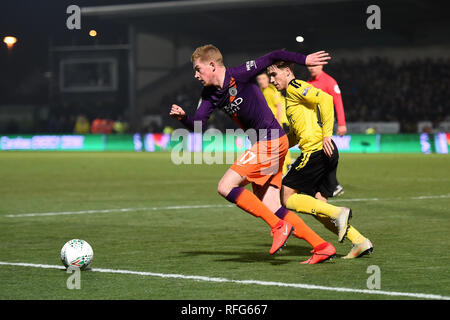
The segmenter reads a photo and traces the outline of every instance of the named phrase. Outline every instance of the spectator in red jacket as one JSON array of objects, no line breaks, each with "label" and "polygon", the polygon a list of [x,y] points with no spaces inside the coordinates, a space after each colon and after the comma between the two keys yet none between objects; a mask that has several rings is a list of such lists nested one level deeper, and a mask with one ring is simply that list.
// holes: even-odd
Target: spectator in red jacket
[{"label": "spectator in red jacket", "polygon": [[345,135],[347,131],[344,110],[340,89],[335,79],[323,71],[323,66],[313,66],[307,68],[311,76],[307,82],[331,95],[333,97],[333,101],[336,113],[337,121],[338,124],[337,133],[340,137],[341,136]]}]

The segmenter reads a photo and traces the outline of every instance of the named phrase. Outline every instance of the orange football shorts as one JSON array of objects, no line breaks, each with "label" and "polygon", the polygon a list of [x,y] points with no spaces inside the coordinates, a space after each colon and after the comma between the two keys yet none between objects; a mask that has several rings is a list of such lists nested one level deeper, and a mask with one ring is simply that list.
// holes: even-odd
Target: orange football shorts
[{"label": "orange football shorts", "polygon": [[269,182],[270,184],[275,186],[280,189],[282,182],[282,169],[285,157],[289,149],[289,142],[287,136],[283,135],[282,137],[266,141],[258,141],[249,149],[244,152],[234,163],[230,168],[243,177],[246,177],[249,182],[262,186]]}]

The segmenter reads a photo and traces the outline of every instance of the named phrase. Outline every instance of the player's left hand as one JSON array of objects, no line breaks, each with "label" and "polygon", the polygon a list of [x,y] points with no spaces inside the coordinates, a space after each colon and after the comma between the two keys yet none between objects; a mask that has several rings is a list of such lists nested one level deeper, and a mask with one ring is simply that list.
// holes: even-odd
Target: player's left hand
[{"label": "player's left hand", "polygon": [[179,106],[175,104],[172,104],[171,110],[169,114],[172,117],[178,120],[180,120],[184,118],[185,116],[186,115],[184,110]]},{"label": "player's left hand", "polygon": [[328,64],[328,61],[326,61],[331,59],[331,58],[327,52],[323,51],[319,51],[314,53],[313,53],[306,56],[305,65],[308,66],[315,66]]},{"label": "player's left hand", "polygon": [[337,133],[339,136],[343,136],[347,133],[347,129],[345,125],[343,126],[338,126],[337,129]]},{"label": "player's left hand", "polygon": [[332,143],[331,137],[324,137],[323,140],[323,150],[327,156],[331,158],[331,157],[333,153],[334,147]]}]

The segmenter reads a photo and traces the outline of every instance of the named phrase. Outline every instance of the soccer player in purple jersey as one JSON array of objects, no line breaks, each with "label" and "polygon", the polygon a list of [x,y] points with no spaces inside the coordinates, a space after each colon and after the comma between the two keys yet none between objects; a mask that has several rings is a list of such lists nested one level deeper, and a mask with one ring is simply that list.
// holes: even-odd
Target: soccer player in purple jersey
[{"label": "soccer player in purple jersey", "polygon": [[[215,109],[223,109],[244,130],[254,130],[256,141],[227,171],[218,184],[218,190],[219,194],[245,211],[264,220],[272,229],[273,242],[269,254],[274,254],[282,247],[293,230],[296,237],[306,240],[313,248],[313,256],[304,262],[311,264],[326,260],[333,256],[336,252],[335,248],[329,243],[324,240],[305,224],[302,219],[282,206],[280,200],[280,192],[282,176],[282,167],[289,145],[288,138],[269,108],[263,94],[254,80],[255,76],[263,71],[277,60],[285,60],[304,65],[325,65],[330,58],[327,52],[321,51],[305,56],[301,54],[282,50],[274,51],[254,60],[248,61],[244,64],[236,67],[226,68],[220,51],[214,45],[206,45],[196,49],[192,55],[191,59],[195,73],[194,77],[202,83],[204,87],[199,105],[193,117],[188,116],[180,106],[173,104],[170,112],[171,116],[181,121],[187,127],[193,131],[195,121],[201,121],[203,131],[207,120]],[[243,187],[252,182],[253,193]]]}]

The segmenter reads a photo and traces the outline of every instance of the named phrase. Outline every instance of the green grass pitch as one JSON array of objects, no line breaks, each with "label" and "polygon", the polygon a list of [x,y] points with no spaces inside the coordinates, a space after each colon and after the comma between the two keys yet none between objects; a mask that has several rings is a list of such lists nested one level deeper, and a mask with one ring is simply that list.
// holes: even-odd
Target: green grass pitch
[{"label": "green grass pitch", "polygon": [[[450,240],[450,158],[444,155],[376,154],[342,154],[338,174],[346,193],[331,203],[353,208],[352,224],[372,241],[375,249],[372,255],[353,260],[339,259],[352,248],[348,241],[338,244],[336,237],[309,215],[301,215],[318,234],[335,245],[338,256],[329,262],[317,265],[302,265],[298,263],[310,257],[308,244],[294,237],[289,238],[287,246],[274,257],[268,254],[271,243],[270,230],[264,222],[232,206],[217,194],[217,183],[229,165],[173,165],[169,153],[138,153],[2,152],[0,158],[0,262],[60,265],[59,252],[64,243],[73,238],[85,239],[92,245],[95,255],[92,268],[101,268],[239,280],[251,280],[312,285],[337,288],[367,289],[368,267],[375,264],[381,270],[381,291],[429,294],[450,296],[450,258],[448,251]],[[223,282],[199,281],[195,279],[167,278],[149,275],[123,274],[82,271],[80,290],[69,290],[66,286],[68,275],[64,270],[5,265],[0,265],[0,299],[284,299],[414,299],[409,297],[350,292]],[[52,215],[16,216],[30,213],[56,213]],[[81,214],[60,214],[80,211],[89,211]],[[188,208],[195,205],[208,207]]]}]

